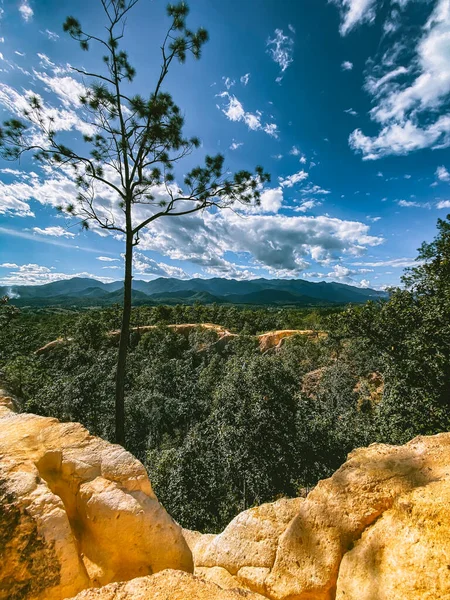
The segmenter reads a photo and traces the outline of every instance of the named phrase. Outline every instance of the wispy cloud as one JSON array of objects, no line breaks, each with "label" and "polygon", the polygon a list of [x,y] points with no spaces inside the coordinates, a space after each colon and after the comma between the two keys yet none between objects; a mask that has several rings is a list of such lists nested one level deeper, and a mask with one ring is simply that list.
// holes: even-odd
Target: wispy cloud
[{"label": "wispy cloud", "polygon": [[24,231],[0,226],[0,234],[16,237],[32,241],[38,243],[40,243],[67,248],[74,250],[79,250],[87,252],[98,253],[98,248],[88,247],[53,239],[47,236],[42,236]]},{"label": "wispy cloud", "polygon": [[19,11],[21,15],[25,22],[27,22],[31,21],[34,15],[34,12],[30,5],[29,1],[27,0],[21,0],[20,4],[19,5]]},{"label": "wispy cloud", "polygon": [[60,36],[56,33],[48,29],[47,29],[43,32],[41,32],[42,34],[47,36],[48,39],[52,41],[56,41],[58,40]]},{"label": "wispy cloud", "polygon": [[250,130],[256,131],[260,130],[275,138],[278,138],[278,129],[276,123],[263,123],[262,118],[263,114],[260,110],[253,113],[245,111],[242,103],[238,100],[236,96],[225,91],[217,95],[219,96],[217,97],[226,98],[228,102],[224,107],[217,106],[230,121],[239,122],[244,122]]},{"label": "wispy cloud", "polygon": [[438,180],[445,182],[450,182],[450,174],[447,169],[443,166],[438,166],[435,174]]},{"label": "wispy cloud", "polygon": [[33,227],[33,231],[38,234],[45,236],[73,238],[77,236],[75,234],[60,226],[54,226],[52,227],[41,228],[39,227]]},{"label": "wispy cloud", "polygon": [[[373,160],[389,155],[403,155],[421,149],[430,147],[434,149],[450,147],[450,118],[446,111],[450,90],[450,63],[448,59],[448,39],[450,35],[450,0],[436,0],[432,14],[422,28],[422,34],[417,43],[416,54],[412,61],[415,67],[414,77],[405,82],[397,83],[398,75],[406,75],[407,70],[404,65],[394,67],[391,60],[389,72],[379,78],[369,77],[365,87],[376,100],[376,104],[370,112],[371,119],[380,126],[379,134],[369,137],[358,128],[349,137],[350,146],[356,151],[362,153],[364,160]],[[378,72],[384,68],[383,60],[375,67]]]},{"label": "wispy cloud", "polygon": [[240,77],[240,81],[245,87],[248,83],[250,78],[250,73],[246,73],[246,74]]},{"label": "wispy cloud", "polygon": [[276,79],[277,82],[281,82],[284,73],[293,61],[294,45],[294,39],[288,35],[284,35],[283,30],[277,28],[274,33],[274,38],[272,39],[269,37],[266,44],[268,53],[279,66],[282,74]]},{"label": "wispy cloud", "polygon": [[293,174],[286,177],[279,177],[279,182],[281,187],[286,187],[291,188],[296,184],[301,182],[308,178],[308,173],[301,169],[299,172]]},{"label": "wispy cloud", "polygon": [[375,17],[376,0],[328,0],[332,3],[339,7],[341,18],[340,33],[344,36],[348,34],[349,32],[362,23],[370,23],[374,21]]}]

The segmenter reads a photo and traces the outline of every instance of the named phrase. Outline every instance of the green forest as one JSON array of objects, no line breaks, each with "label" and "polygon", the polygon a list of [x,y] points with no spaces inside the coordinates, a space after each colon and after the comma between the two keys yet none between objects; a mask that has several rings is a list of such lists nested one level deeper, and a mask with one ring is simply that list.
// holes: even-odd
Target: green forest
[{"label": "green forest", "polygon": [[[404,443],[415,436],[450,430],[450,216],[438,221],[436,238],[419,249],[417,265],[405,271],[401,287],[390,290],[389,299],[332,309],[253,308],[215,305],[139,306],[132,310],[131,325],[158,325],[153,331],[141,335],[131,333],[127,366],[125,395],[127,448],[145,464],[158,498],[182,526],[207,532],[219,531],[240,511],[263,502],[302,494],[339,467],[352,449],[375,442]],[[114,380],[118,345],[107,332],[120,328],[121,306],[71,310],[67,308],[17,309],[4,298],[0,306],[0,366],[3,382],[19,399],[21,410],[84,424],[92,434],[114,441]],[[277,329],[308,329],[325,334],[290,337],[280,348],[262,353],[254,335]],[[239,334],[224,347],[214,344],[217,333],[199,328],[184,336],[166,327],[176,323],[215,323]],[[37,355],[36,350],[60,336],[71,340]]]}]

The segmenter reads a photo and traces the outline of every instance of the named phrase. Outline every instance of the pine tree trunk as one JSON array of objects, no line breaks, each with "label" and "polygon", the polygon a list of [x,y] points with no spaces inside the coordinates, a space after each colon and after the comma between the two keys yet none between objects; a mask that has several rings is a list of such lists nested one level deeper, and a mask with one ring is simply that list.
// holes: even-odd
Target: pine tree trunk
[{"label": "pine tree trunk", "polygon": [[125,444],[125,408],[124,404],[125,388],[126,363],[129,343],[130,325],[132,298],[132,255],[133,249],[132,240],[132,236],[127,235],[126,245],[125,262],[124,290],[122,320],[117,363],[116,378],[115,401],[115,442],[124,446]]}]

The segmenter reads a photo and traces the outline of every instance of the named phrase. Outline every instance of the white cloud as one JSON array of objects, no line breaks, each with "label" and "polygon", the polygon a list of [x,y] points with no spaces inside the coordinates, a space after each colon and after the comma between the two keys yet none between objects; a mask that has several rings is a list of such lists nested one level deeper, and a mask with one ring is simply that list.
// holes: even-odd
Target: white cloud
[{"label": "white cloud", "polygon": [[349,143],[351,148],[362,153],[364,160],[375,160],[391,154],[403,155],[413,151],[429,147],[436,148],[444,148],[450,144],[450,117],[443,115],[433,124],[422,128],[410,120],[400,123],[394,123],[382,128],[378,136],[372,137],[364,135],[359,128],[349,135]]},{"label": "white cloud", "polygon": [[231,150],[236,150],[240,147],[244,145],[243,142],[237,142],[233,141],[229,148]]},{"label": "white cloud", "polygon": [[135,251],[133,255],[133,266],[135,275],[149,275],[153,277],[175,277],[181,279],[185,279],[189,277],[184,270],[178,267],[166,264],[161,262],[159,263],[140,252]]},{"label": "white cloud", "polygon": [[358,25],[366,22],[371,23],[375,18],[375,10],[376,0],[328,0],[339,7],[341,16],[341,22],[340,31],[341,35],[345,36]]},{"label": "white cloud", "polygon": [[353,116],[357,116],[358,115],[357,110],[356,112],[353,108],[349,108],[349,109],[344,110],[344,112]]},{"label": "white cloud", "polygon": [[286,187],[291,188],[296,184],[308,178],[308,173],[301,169],[300,171],[284,178],[280,176],[278,179],[280,183],[281,187]]},{"label": "white cloud", "polygon": [[13,269],[18,268],[18,265],[14,263],[2,263],[4,264],[0,264],[0,268]]},{"label": "white cloud", "polygon": [[357,271],[353,271],[347,267],[342,265],[338,264],[334,266],[332,272],[327,273],[327,277],[340,280],[350,280],[350,275],[353,275],[357,273]]},{"label": "white cloud", "polygon": [[369,137],[358,129],[351,134],[349,140],[350,145],[354,150],[362,153],[365,160],[372,160],[392,154],[402,155],[423,148],[445,148],[450,146],[450,116],[440,109],[445,109],[450,93],[450,69],[449,50],[450,28],[450,0],[437,0],[433,12],[423,28],[423,32],[416,49],[416,57],[411,63],[415,74],[413,79],[404,84],[396,82],[397,76],[406,74],[408,70],[403,66],[395,68],[379,79],[367,78],[366,87],[378,102],[370,112],[371,119],[382,126],[377,136]]},{"label": "white cloud", "polygon": [[31,199],[31,195],[24,199],[18,198],[14,191],[14,189],[20,186],[21,184],[6,185],[4,182],[0,181],[0,214],[9,214],[22,217],[35,216],[26,200]]},{"label": "white cloud", "polygon": [[1,170],[0,168],[0,173],[15,176],[19,176],[23,175],[23,172],[16,169],[6,168],[2,168]]},{"label": "white cloud", "polygon": [[236,82],[230,78],[228,77],[222,77],[224,84],[227,89],[228,90],[235,85]]},{"label": "white cloud", "polygon": [[349,61],[343,61],[341,64],[341,69],[344,71],[348,71],[353,69],[353,63]]},{"label": "white cloud", "polygon": [[299,161],[302,164],[306,164],[307,160],[305,156],[306,155],[303,155],[301,151],[298,147],[294,145],[289,152],[290,155],[296,156],[300,156]]},{"label": "white cloud", "polygon": [[250,73],[246,73],[246,74],[240,77],[240,81],[245,87],[248,83],[250,78]]},{"label": "white cloud", "polygon": [[242,253],[246,254],[250,263],[267,269],[279,276],[298,276],[308,264],[308,259],[324,261],[339,258],[343,255],[356,256],[363,254],[369,246],[380,245],[384,238],[369,235],[369,226],[362,223],[326,217],[289,216],[277,214],[237,214],[231,211],[223,211],[219,213],[198,213],[189,217],[163,222],[156,221],[151,232],[144,232],[141,238],[140,249],[156,251],[174,260],[187,260],[206,268],[227,271],[231,268],[229,263],[224,257],[227,252]]},{"label": "white cloud", "polygon": [[48,29],[46,29],[45,32],[40,32],[43,33],[47,36],[49,40],[54,41],[56,41],[60,36],[56,33]]},{"label": "white cloud", "polygon": [[450,174],[447,169],[443,166],[438,166],[435,174],[437,178],[441,181],[448,182],[450,181]]},{"label": "white cloud", "polygon": [[117,258],[112,258],[103,256],[99,256],[98,255],[97,260],[104,262],[117,262],[120,260]]},{"label": "white cloud", "polygon": [[252,215],[278,213],[283,203],[283,191],[282,187],[271,188],[263,189],[261,185],[261,190],[260,205],[241,205],[235,209],[238,214]]},{"label": "white cloud", "polygon": [[70,76],[56,77],[52,77],[45,73],[33,71],[35,76],[47,86],[51,91],[55,93],[65,107],[68,108],[73,107],[78,108],[81,106],[80,97],[86,93],[86,87],[78,81]]},{"label": "white cloud", "polygon": [[278,138],[278,128],[276,124],[272,123],[268,124],[264,124],[263,127],[263,131],[269,135],[275,138]]},{"label": "white cloud", "polygon": [[440,201],[436,204],[436,208],[439,209],[444,209],[450,208],[450,200],[442,200],[444,201]]},{"label": "white cloud", "polygon": [[[42,113],[44,121],[49,126],[51,122],[52,129],[57,132],[77,130],[84,134],[91,135],[96,132],[96,128],[90,124],[83,121],[76,111],[58,108],[54,108],[44,103],[43,99],[35,91],[27,90],[22,94],[13,88],[0,82],[0,104],[7,109],[10,113],[23,119],[23,111],[29,109],[29,105],[28,101],[31,96],[37,96],[43,106]],[[35,142],[46,143],[40,137],[39,128],[34,126],[31,120],[32,125],[30,134]]]},{"label": "white cloud", "polygon": [[315,199],[310,199],[302,202],[300,206],[294,208],[295,213],[296,212],[300,212],[304,213],[314,208],[322,205],[322,202],[319,201]]},{"label": "white cloud", "polygon": [[355,277],[363,273],[371,272],[371,269],[350,269],[350,268],[340,264],[333,265],[332,271],[327,274],[326,277],[332,280],[348,284],[355,285],[359,287],[366,288],[370,287],[370,281],[366,279],[362,279],[361,281],[355,280]]},{"label": "white cloud", "polygon": [[37,55],[40,59],[41,63],[40,62],[41,66],[46,67],[56,67],[56,64],[51,61],[48,56],[43,53],[37,53]]},{"label": "white cloud", "polygon": [[75,234],[60,226],[53,226],[51,227],[41,228],[37,227],[33,227],[34,232],[44,236],[61,237],[72,238],[76,237]]},{"label": "white cloud", "polygon": [[314,184],[310,183],[301,189],[301,193],[307,195],[327,195],[331,193],[330,190],[325,189],[320,187],[321,186]]},{"label": "white cloud", "polygon": [[[293,38],[283,34],[283,30],[279,29],[275,29],[275,37],[272,39],[268,39],[266,44],[268,53],[279,66],[282,74],[283,74],[293,61],[294,46],[294,42]],[[278,83],[282,80],[282,75],[276,79]]]},{"label": "white cloud", "polygon": [[114,280],[108,277],[103,277],[84,272],[80,273],[73,273],[69,274],[56,272],[52,269],[38,264],[30,263],[13,268],[17,269],[0,279],[0,284],[13,286],[18,285],[38,285],[48,283],[55,281],[70,279],[74,277],[83,277],[90,278],[102,281],[106,283]]},{"label": "white cloud", "polygon": [[281,207],[283,199],[283,191],[279,186],[278,188],[268,189],[263,191],[260,199],[261,203],[260,208],[262,212],[267,213],[277,213]]},{"label": "white cloud", "polygon": [[367,216],[366,219],[371,222],[377,222],[382,219],[381,218],[380,216],[371,217],[373,216]]},{"label": "white cloud", "polygon": [[428,203],[422,204],[415,201],[400,200],[396,202],[400,207],[411,208],[411,207],[418,208],[430,208],[430,206]]},{"label": "white cloud", "polygon": [[0,181],[0,214],[6,214],[10,213],[19,216],[35,216],[28,203],[33,200],[56,207],[57,206],[74,200],[77,192],[75,184],[72,180],[59,173],[53,173],[46,179],[42,180],[35,177],[30,177],[26,180],[13,181],[10,185]]},{"label": "white cloud", "polygon": [[21,2],[19,6],[19,11],[21,15],[25,22],[29,22],[33,18],[34,12],[30,5],[28,0],[21,0]]},{"label": "white cloud", "polygon": [[259,110],[255,113],[250,113],[245,111],[243,106],[236,96],[230,94],[226,91],[225,91],[217,95],[219,97],[228,99],[228,104],[223,108],[218,107],[230,121],[239,122],[244,122],[250,130],[256,131],[260,130],[275,138],[278,138],[278,130],[276,124],[272,123],[267,123],[263,124],[261,121],[262,114]]},{"label": "white cloud", "polygon": [[373,75],[369,75],[366,79],[364,87],[367,91],[375,96],[382,92],[386,89],[386,84],[390,83],[394,79],[402,75],[406,75],[409,71],[406,67],[400,66],[390,71],[383,76],[379,78],[374,77]]},{"label": "white cloud", "polygon": [[395,258],[397,259],[392,259],[372,261],[354,262],[353,266],[372,267],[381,267],[406,268],[414,265],[418,263],[415,259],[411,258]]}]

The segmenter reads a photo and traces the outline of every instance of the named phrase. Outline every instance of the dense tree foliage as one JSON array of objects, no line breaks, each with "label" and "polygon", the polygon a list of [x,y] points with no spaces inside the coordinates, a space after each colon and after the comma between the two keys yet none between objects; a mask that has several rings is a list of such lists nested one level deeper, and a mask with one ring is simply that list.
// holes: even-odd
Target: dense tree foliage
[{"label": "dense tree foliage", "polygon": [[[132,312],[133,325],[153,324],[159,326],[149,333],[132,335],[125,392],[129,450],[144,462],[159,498],[181,525],[206,531],[218,531],[239,511],[262,502],[299,494],[333,472],[353,448],[374,442],[403,443],[415,435],[435,433],[450,429],[450,220],[439,220],[436,240],[420,248],[417,266],[405,272],[402,288],[391,290],[390,300],[339,310],[251,309],[217,306],[138,307]],[[120,324],[120,307],[77,312],[47,309],[35,312],[25,310],[0,331],[0,364],[9,385],[22,399],[24,410],[82,422],[95,434],[114,439],[113,407],[116,342],[107,334]],[[293,336],[278,350],[262,353],[253,334],[277,328],[306,328],[312,324],[328,333],[326,337]],[[241,334],[223,347],[215,345],[216,333],[195,328],[187,337],[165,327],[168,323],[215,322]],[[72,340],[38,356],[33,351],[59,335]]]}]

